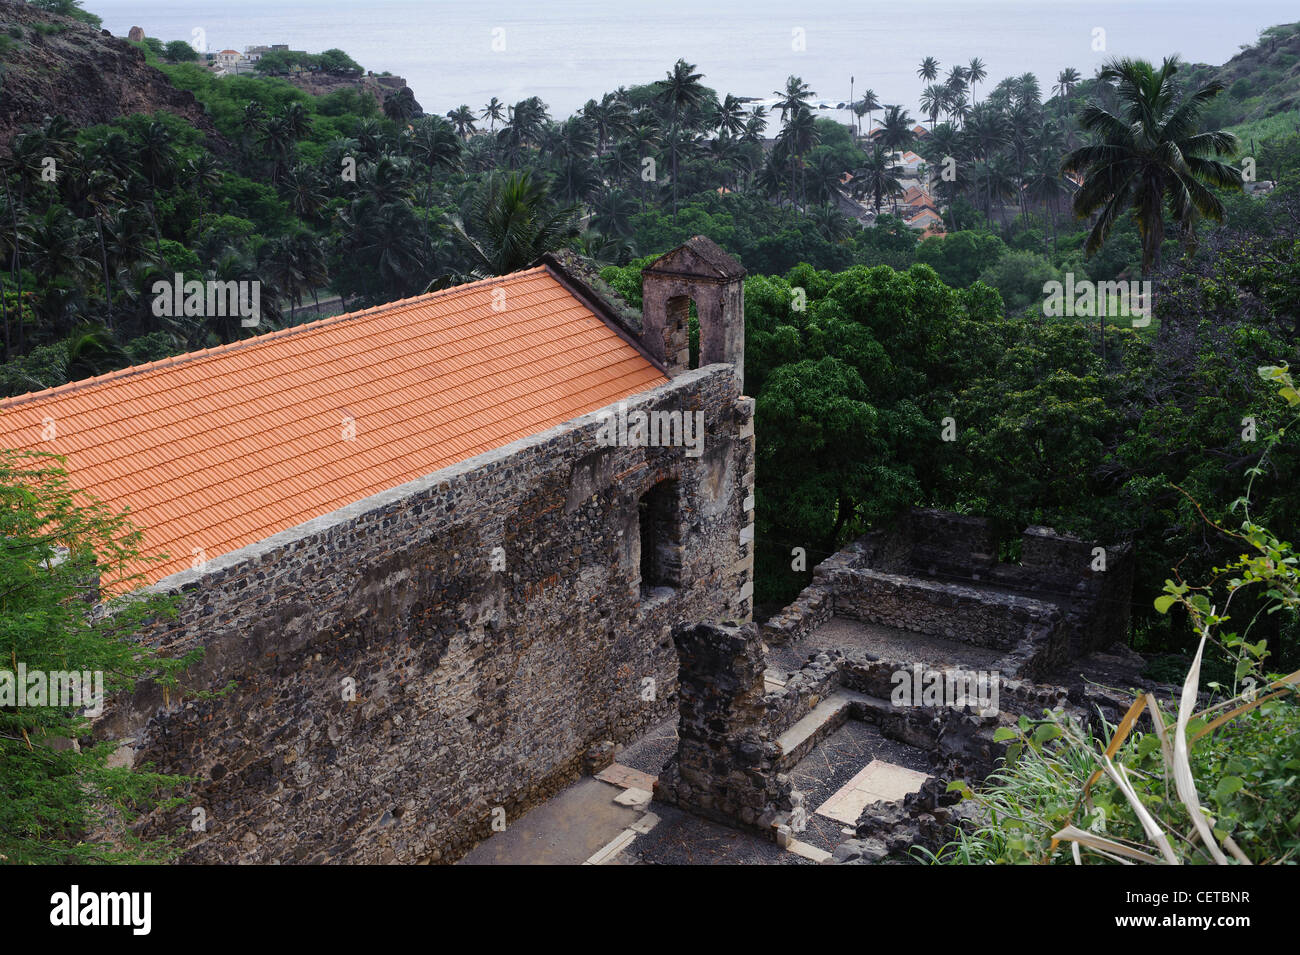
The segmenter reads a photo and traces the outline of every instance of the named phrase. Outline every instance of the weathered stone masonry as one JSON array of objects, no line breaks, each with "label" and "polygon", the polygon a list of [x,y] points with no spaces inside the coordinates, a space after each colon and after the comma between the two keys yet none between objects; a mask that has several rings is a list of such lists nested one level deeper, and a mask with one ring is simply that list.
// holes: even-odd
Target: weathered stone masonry
[{"label": "weathered stone masonry", "polygon": [[[655,784],[656,799],[787,844],[800,832],[800,816],[810,810],[787,773],[815,746],[851,718],[876,724],[882,736],[929,753],[938,783],[929,785],[923,796],[885,814],[898,839],[914,831],[913,818],[932,821],[947,779],[979,780],[990,772],[1006,747],[995,739],[995,730],[1024,714],[1036,717],[1048,709],[1065,711],[1084,722],[1100,707],[1114,721],[1123,708],[1102,688],[1041,682],[1070,660],[1127,636],[1133,550],[1126,543],[1107,546],[1107,570],[1093,573],[1094,544],[1040,527],[1028,528],[1023,537],[1021,565],[996,562],[997,544],[987,520],[920,509],[910,514],[901,531],[871,533],[823,562],[796,601],[760,627],[704,624],[674,628],[681,668],[679,742]],[[767,683],[765,646],[800,642],[836,617],[947,640],[950,653],[964,645],[993,652],[991,669],[1000,676],[998,704],[994,713],[971,706],[896,705],[891,698],[898,674],[955,675],[975,669],[964,665],[932,666],[917,662],[905,648],[888,658],[859,646],[814,654],[803,667],[774,684]]]},{"label": "weathered stone masonry", "polygon": [[[677,658],[670,629],[686,621],[750,618],[752,597],[753,401],[742,397],[730,363],[679,371],[668,384],[626,400],[628,410],[703,411],[707,430],[702,455],[690,458],[681,447],[601,447],[598,412],[385,492],[160,582],[157,588],[180,596],[180,616],[156,633],[157,642],[175,654],[202,645],[206,655],[168,704],[155,686],[118,705],[101,725],[129,740],[134,762],[197,777],[186,806],[149,822],[149,835],[184,828],[182,862],[451,862],[492,832],[494,809],[503,809],[507,823],[578,776],[587,750],[630,739],[677,708]],[[194,691],[220,688],[231,680],[236,688],[226,696],[196,700]],[[190,831],[195,806],[206,814],[206,831]],[[642,547],[653,547],[672,558],[642,561]],[[660,579],[644,581],[641,569],[653,566]],[[654,508],[639,506],[652,493]]]}]

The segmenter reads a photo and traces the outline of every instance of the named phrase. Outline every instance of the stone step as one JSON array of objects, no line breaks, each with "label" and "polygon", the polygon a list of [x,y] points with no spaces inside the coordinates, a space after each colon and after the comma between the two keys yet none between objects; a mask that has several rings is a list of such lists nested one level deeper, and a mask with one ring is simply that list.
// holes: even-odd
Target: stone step
[{"label": "stone step", "polygon": [[841,689],[830,695],[778,737],[776,742],[782,751],[777,764],[780,770],[787,771],[823,739],[842,726],[850,716],[851,707],[856,703],[864,704],[869,698],[853,691]]},{"label": "stone step", "polygon": [[656,777],[618,763],[614,763],[595,775],[595,778],[627,790],[634,789],[653,791]]}]

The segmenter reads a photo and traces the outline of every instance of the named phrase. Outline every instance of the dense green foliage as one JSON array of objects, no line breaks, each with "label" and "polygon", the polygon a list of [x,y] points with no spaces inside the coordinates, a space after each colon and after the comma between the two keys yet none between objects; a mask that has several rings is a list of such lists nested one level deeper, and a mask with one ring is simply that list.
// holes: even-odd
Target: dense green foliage
[{"label": "dense green foliage", "polygon": [[[138,644],[136,634],[147,621],[172,612],[170,603],[161,599],[115,599],[111,596],[142,584],[138,550],[142,536],[123,516],[71,488],[58,459],[47,455],[0,451],[0,610],[0,668],[12,674],[61,671],[100,671],[105,697],[131,688],[137,678],[150,674],[164,678],[193,660],[166,660]],[[0,861],[16,864],[127,861],[165,857],[166,843],[138,841],[125,827],[136,813],[165,801],[163,794],[180,779],[106,764],[117,744],[89,739],[90,722],[79,707],[63,707],[49,697],[35,703],[0,705]]]},{"label": "dense green foliage", "polygon": [[[1123,861],[1294,863],[1300,855],[1300,792],[1294,785],[1300,759],[1300,669],[1284,676],[1274,670],[1272,645],[1261,619],[1276,613],[1293,625],[1300,606],[1300,563],[1293,546],[1261,525],[1250,507],[1256,483],[1299,419],[1300,395],[1287,368],[1266,365],[1258,370],[1267,390],[1278,392],[1272,403],[1280,419],[1261,440],[1266,449],[1248,475],[1246,492],[1229,506],[1241,515],[1238,532],[1209,520],[1208,528],[1238,543],[1239,554],[1197,583],[1188,583],[1177,569],[1153,605],[1157,612],[1184,611],[1201,640],[1178,699],[1164,702],[1176,712],[1165,713],[1154,696],[1136,703],[1118,727],[1103,726],[1100,740],[1074,721],[1047,713],[1037,721],[1022,716],[1016,729],[998,729],[998,737],[1010,743],[1004,765],[977,791],[957,784],[978,808],[977,821],[938,853],[937,861],[961,863],[1011,863]],[[1205,646],[1214,645],[1233,665],[1223,683],[1201,679]],[[1196,713],[1199,689],[1210,690],[1211,704]],[[1142,730],[1132,732],[1143,710],[1147,720]]]}]

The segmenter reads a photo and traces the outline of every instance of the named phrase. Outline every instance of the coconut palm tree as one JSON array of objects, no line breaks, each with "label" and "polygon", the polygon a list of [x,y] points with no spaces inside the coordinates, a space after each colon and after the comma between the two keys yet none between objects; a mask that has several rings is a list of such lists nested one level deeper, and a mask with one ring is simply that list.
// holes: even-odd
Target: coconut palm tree
[{"label": "coconut palm tree", "polygon": [[74,329],[68,340],[66,361],[64,373],[68,381],[77,381],[103,374],[130,365],[131,358],[109,329],[96,325],[84,324]]},{"label": "coconut palm tree", "polygon": [[949,100],[950,94],[944,87],[937,84],[931,84],[926,86],[922,93],[920,103],[922,111],[928,116],[932,131],[937,123],[939,113],[943,111]]},{"label": "coconut palm tree", "polygon": [[244,107],[240,116],[240,126],[243,139],[243,143],[246,147],[259,140],[266,127],[266,123],[269,118],[264,106],[256,100],[250,100]]},{"label": "coconut palm tree", "polygon": [[481,119],[488,120],[490,124],[489,132],[494,134],[496,122],[504,122],[506,105],[500,101],[497,97],[493,96],[480,115]]},{"label": "coconut palm tree", "polygon": [[701,81],[703,74],[695,72],[695,66],[679,58],[664,80],[659,81],[659,99],[669,110],[672,121],[664,139],[671,149],[671,169],[673,193],[673,215],[676,222],[678,200],[678,161],[682,145],[688,139],[689,113],[699,110],[707,93]]},{"label": "coconut palm tree", "polygon": [[927,82],[932,82],[937,78],[940,68],[940,64],[938,60],[931,56],[927,56],[922,61],[917,70],[917,74],[919,78]]},{"label": "coconut palm tree", "polygon": [[271,172],[270,177],[273,183],[280,184],[285,174],[295,163],[297,156],[297,141],[293,131],[292,120],[281,114],[269,118],[262,135],[262,141],[265,152],[271,161]]},{"label": "coconut palm tree", "polygon": [[517,168],[522,162],[529,148],[537,146],[549,121],[546,105],[537,97],[531,97],[517,103],[509,109],[507,125],[497,133],[497,144],[502,156],[510,167]]},{"label": "coconut palm tree", "polygon": [[627,125],[630,115],[626,103],[615,94],[606,92],[598,103],[594,98],[585,104],[582,115],[588,122],[596,137],[596,155],[604,155],[607,143],[611,142]]},{"label": "coconut palm tree", "polygon": [[844,174],[844,164],[834,155],[828,151],[820,154],[805,168],[804,179],[807,198],[810,202],[825,205],[832,205],[838,196],[841,178]]},{"label": "coconut palm tree", "polygon": [[462,141],[450,123],[442,118],[429,116],[422,118],[414,123],[410,132],[409,144],[415,160],[426,171],[424,236],[427,247],[430,240],[430,213],[434,181],[437,171],[457,169],[461,165]]},{"label": "coconut palm tree", "polygon": [[420,233],[419,222],[406,202],[394,202],[378,206],[370,196],[362,196],[339,215],[342,224],[339,258],[358,277],[363,296],[375,303],[409,294],[428,285],[427,245]]},{"label": "coconut palm tree", "polygon": [[1056,227],[1060,200],[1068,195],[1068,188],[1059,168],[1054,153],[1044,152],[1035,157],[1025,175],[1024,188],[1028,198],[1048,208],[1051,226],[1051,242],[1054,247],[1056,240]]},{"label": "coconut palm tree", "polygon": [[885,112],[878,139],[881,145],[891,150],[900,150],[905,148],[913,142],[916,135],[914,131],[915,122],[908,112],[900,106],[885,106]]},{"label": "coconut palm tree", "polygon": [[452,221],[455,236],[470,259],[474,274],[481,277],[507,274],[529,266],[543,253],[560,248],[579,234],[576,209],[555,207],[543,182],[533,179],[529,171],[493,175],[474,199],[468,224],[456,217]]},{"label": "coconut palm tree", "polygon": [[369,159],[377,158],[385,149],[385,137],[383,128],[377,120],[371,117],[367,117],[359,121],[353,131],[353,137],[356,141],[359,155],[364,158]]},{"label": "coconut palm tree", "polygon": [[1053,88],[1053,92],[1058,95],[1064,100],[1068,100],[1075,87],[1080,81],[1081,77],[1078,70],[1072,67],[1067,67],[1059,72],[1056,84]]},{"label": "coconut palm tree", "polygon": [[652,122],[646,121],[638,124],[629,130],[626,141],[632,145],[637,155],[637,174],[643,212],[646,204],[646,194],[650,187],[650,181],[642,173],[646,160],[652,158],[652,151],[662,143],[662,131]]},{"label": "coconut palm tree", "polygon": [[286,174],[281,184],[283,191],[294,214],[301,219],[314,219],[325,205],[326,198],[317,174],[312,168],[304,164],[298,164]]},{"label": "coconut palm tree", "polygon": [[386,153],[373,162],[362,167],[359,174],[359,184],[364,192],[379,206],[403,202],[408,197],[411,168],[410,161],[406,158]]},{"label": "coconut palm tree", "polygon": [[626,239],[631,237],[633,230],[631,219],[637,210],[636,202],[624,189],[612,188],[601,192],[594,200],[592,206],[592,225],[601,233],[606,236]]},{"label": "coconut palm tree", "polygon": [[111,207],[120,201],[120,181],[107,171],[95,170],[87,177],[85,198],[93,213],[99,242],[106,311],[106,327],[111,330],[113,326],[112,284],[110,275],[107,246],[105,235],[105,220],[110,214]]},{"label": "coconut palm tree", "polygon": [[805,107],[794,110],[777,138],[773,156],[778,155],[788,161],[790,173],[789,181],[791,205],[797,207],[800,191],[803,178],[799,173],[803,166],[803,156],[816,147],[820,140],[820,134],[815,125],[815,119],[811,111]]},{"label": "coconut palm tree", "polygon": [[961,89],[956,89],[945,86],[943,90],[944,95],[943,110],[950,123],[955,121],[959,125],[964,123],[970,112],[971,106],[966,97],[966,92]]},{"label": "coconut palm tree", "polygon": [[681,125],[686,121],[688,114],[701,108],[706,96],[706,90],[701,81],[703,74],[695,72],[696,66],[688,63],[683,59],[678,59],[664,80],[659,80],[659,100],[666,108],[673,121]]},{"label": "coconut palm tree", "polygon": [[286,297],[290,305],[289,324],[293,325],[296,314],[296,308],[300,306],[303,293],[309,289],[299,265],[295,244],[287,237],[282,236],[272,238],[262,245],[260,257],[260,274],[275,285],[282,296]]},{"label": "coconut palm tree", "polygon": [[976,83],[984,81],[987,77],[987,70],[986,65],[982,59],[978,57],[974,57],[970,61],[967,67],[967,78],[971,87],[972,97],[974,101],[974,87]]},{"label": "coconut palm tree", "polygon": [[903,192],[897,171],[882,145],[874,145],[865,158],[863,165],[854,171],[853,190],[855,197],[871,196],[877,217],[882,203],[885,198],[899,195]]},{"label": "coconut palm tree", "polygon": [[[876,110],[881,108],[881,104],[873,89],[867,89],[854,104],[853,109],[856,116],[860,119],[865,114],[867,118],[867,136],[871,131],[871,114]],[[861,135],[861,128],[858,133]]]},{"label": "coconut palm tree", "polygon": [[854,222],[838,210],[828,201],[815,207],[810,213],[816,229],[822,237],[831,242],[838,242],[849,237],[852,233],[854,228]]},{"label": "coconut palm tree", "polygon": [[422,114],[412,92],[409,87],[404,87],[384,97],[383,106],[383,114],[400,127]]},{"label": "coconut palm tree", "polygon": [[1159,263],[1167,216],[1177,225],[1186,244],[1193,244],[1196,218],[1222,219],[1225,205],[1211,188],[1242,189],[1240,170],[1213,157],[1231,155],[1237,147],[1237,137],[1223,130],[1201,131],[1200,120],[1204,107],[1225,88],[1216,81],[1180,96],[1174,80],[1180,65],[1176,57],[1168,57],[1157,70],[1149,61],[1126,58],[1109,61],[1099,78],[1113,86],[1120,105],[1118,115],[1092,102],[1080,113],[1080,125],[1098,140],[1069,153],[1061,166],[1064,172],[1083,174],[1084,182],[1074,198],[1073,209],[1076,217],[1097,216],[1084,249],[1088,255],[1098,251],[1120,214],[1131,209],[1142,239],[1142,273],[1146,277]]},{"label": "coconut palm tree", "polygon": [[982,191],[985,196],[985,214],[991,223],[993,219],[992,205],[996,199],[999,207],[998,220],[1006,227],[1005,200],[1015,197],[1019,191],[1016,177],[1010,164],[999,155],[988,159],[977,160],[972,166],[971,177],[977,191]]},{"label": "coconut palm tree", "polygon": [[213,192],[224,180],[225,174],[215,158],[210,152],[205,151],[185,163],[185,180],[194,187],[195,191],[201,198],[200,214],[206,213]]},{"label": "coconut palm tree", "polygon": [[602,177],[611,184],[631,184],[637,179],[640,169],[640,158],[634,144],[627,139],[616,141],[599,161]]},{"label": "coconut palm tree", "polygon": [[555,137],[545,151],[551,157],[556,173],[556,180],[562,198],[574,204],[584,200],[600,187],[601,183],[594,156],[595,145],[594,132],[591,124],[583,115],[572,117],[557,126]]},{"label": "coconut palm tree", "polygon": [[[964,129],[964,137],[969,144],[973,155],[986,164],[1011,140],[1011,132],[1006,115],[989,98],[978,106],[972,108]],[[984,185],[984,206],[987,216],[991,217],[995,177],[987,175],[972,176],[972,182],[977,186]]]},{"label": "coconut palm tree", "polygon": [[809,107],[808,99],[816,95],[800,77],[791,74],[787,80],[785,89],[774,91],[774,95],[780,98],[776,106],[781,112],[783,124],[788,123],[791,115],[797,114],[800,110],[807,111]]},{"label": "coconut palm tree", "polygon": [[469,135],[476,131],[475,115],[472,109],[467,105],[462,105],[446,113],[447,118],[456,129],[458,135],[463,139],[467,139]]},{"label": "coconut palm tree", "polygon": [[719,133],[731,136],[738,136],[744,131],[746,118],[746,114],[742,102],[732,94],[727,94],[718,109],[716,127]]},{"label": "coconut palm tree", "polygon": [[63,206],[55,204],[47,207],[43,213],[30,215],[21,233],[22,240],[32,259],[31,270],[42,287],[53,285],[59,278],[66,278],[78,285],[94,272],[95,264],[86,254],[87,238],[80,221]]},{"label": "coconut palm tree", "polygon": [[172,132],[166,125],[158,121],[149,122],[136,144],[136,165],[148,185],[147,206],[157,242],[161,240],[161,234],[157,224],[155,200],[158,189],[169,185],[173,182],[179,159]]}]

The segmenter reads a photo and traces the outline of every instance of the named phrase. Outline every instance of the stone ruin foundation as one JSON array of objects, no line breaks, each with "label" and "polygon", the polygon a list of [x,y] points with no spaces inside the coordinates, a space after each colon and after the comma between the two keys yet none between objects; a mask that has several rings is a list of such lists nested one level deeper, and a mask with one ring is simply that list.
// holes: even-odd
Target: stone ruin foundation
[{"label": "stone ruin foundation", "polygon": [[[852,719],[870,724],[881,738],[911,747],[930,764],[926,782],[902,799],[867,804],[832,857],[835,862],[870,863],[917,844],[935,848],[947,841],[968,808],[945,790],[952,779],[981,783],[1006,751],[993,737],[997,729],[1054,709],[1086,722],[1100,713],[1113,720],[1126,705],[1141,659],[1122,645],[1127,636],[1133,569],[1131,545],[1101,546],[1037,526],[1023,532],[1020,564],[997,562],[998,544],[986,520],[936,511],[917,510],[899,531],[869,534],[820,564],[800,597],[764,624],[695,624],[673,629],[679,660],[679,744],[655,784],[655,799],[788,846],[799,837],[814,810],[790,776],[807,753]],[[993,699],[898,700],[899,685],[971,688],[975,672],[996,676]],[[1090,681],[1093,675],[1115,676],[1115,661],[1126,666],[1124,686],[1112,688]]]}]

